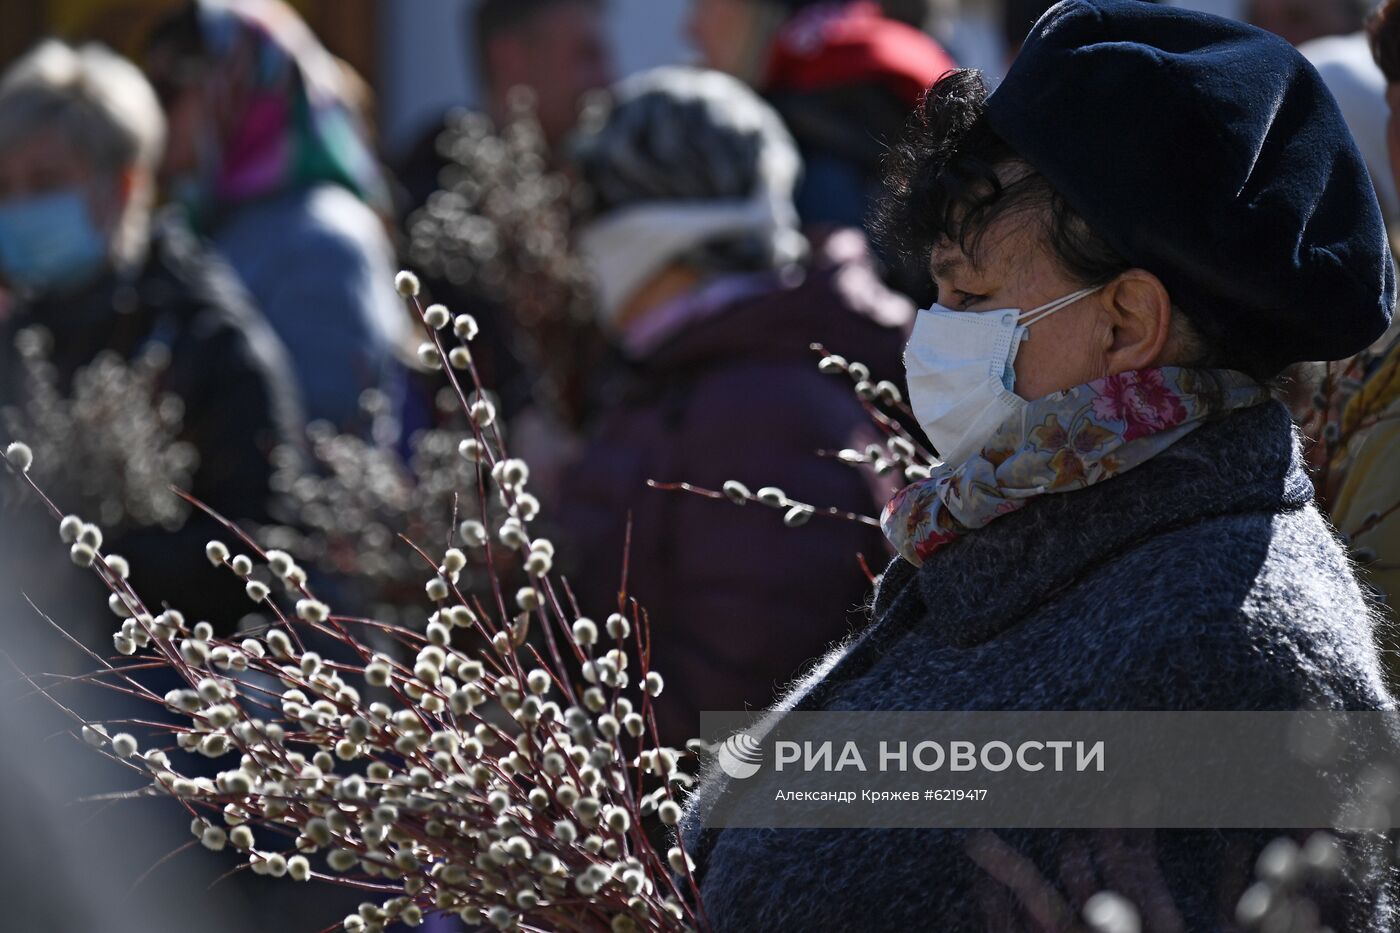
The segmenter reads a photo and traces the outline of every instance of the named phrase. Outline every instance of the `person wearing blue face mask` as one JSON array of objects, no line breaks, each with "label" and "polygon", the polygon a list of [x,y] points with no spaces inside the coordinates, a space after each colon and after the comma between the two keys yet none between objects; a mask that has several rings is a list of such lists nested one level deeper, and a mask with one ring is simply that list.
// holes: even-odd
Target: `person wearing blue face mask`
[{"label": "person wearing blue face mask", "polygon": [[60,288],[66,283],[75,287],[83,285],[89,277],[101,269],[107,257],[108,245],[106,238],[93,220],[93,212],[86,190],[64,186],[56,190],[13,196],[0,205],[0,275],[13,286],[20,289],[48,290]]},{"label": "person wearing blue face mask", "polygon": [[[0,76],[0,286],[11,298],[0,328],[0,423],[44,430],[25,414],[37,388],[21,361],[20,346],[39,334],[60,393],[68,393],[101,353],[129,361],[154,353],[168,359],[157,388],[183,403],[179,440],[189,444],[199,459],[187,491],[230,518],[251,522],[270,521],[275,499],[271,486],[274,449],[302,443],[302,412],[287,353],[231,274],[176,222],[152,222],[155,172],[162,153],[165,121],[153,90],[137,67],[104,48],[46,41]],[[204,542],[218,529],[197,513],[174,536],[132,520],[108,531],[108,547],[131,560],[133,585],[155,606],[166,600],[192,616],[233,626],[239,587],[222,580],[201,556]],[[45,520],[39,528],[9,516],[0,526],[0,565],[18,574],[31,561],[52,561],[60,539]],[[82,509],[90,490],[55,488],[50,492],[69,509]],[[5,587],[2,606],[13,620],[27,618],[27,608],[8,604],[19,588]],[[31,589],[54,575],[35,572],[24,579]],[[95,475],[97,486],[112,480]]]}]

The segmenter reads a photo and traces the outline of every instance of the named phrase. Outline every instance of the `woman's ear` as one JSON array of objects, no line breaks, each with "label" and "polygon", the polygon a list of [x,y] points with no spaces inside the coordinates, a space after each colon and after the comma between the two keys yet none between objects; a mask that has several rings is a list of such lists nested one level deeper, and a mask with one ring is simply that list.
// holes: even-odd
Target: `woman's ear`
[{"label": "woman's ear", "polygon": [[1168,364],[1163,355],[1171,329],[1172,309],[1171,298],[1160,279],[1143,269],[1133,268],[1123,273],[1104,289],[1103,296],[1112,329],[1109,346],[1106,352],[1107,373],[1114,374]]}]

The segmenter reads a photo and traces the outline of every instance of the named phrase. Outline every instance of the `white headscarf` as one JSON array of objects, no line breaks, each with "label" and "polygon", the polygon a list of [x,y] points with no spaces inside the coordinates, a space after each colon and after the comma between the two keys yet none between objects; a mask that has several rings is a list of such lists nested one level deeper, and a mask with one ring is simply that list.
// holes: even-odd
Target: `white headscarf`
[{"label": "white headscarf", "polygon": [[578,142],[584,173],[605,203],[619,204],[580,231],[577,243],[597,282],[601,323],[610,328],[636,291],[674,263],[712,243],[749,237],[766,246],[776,267],[798,261],[806,250],[793,200],[801,163],[796,146],[776,113],[743,83],[722,73],[687,67],[664,67],[640,74],[617,85],[613,109],[601,126]]}]

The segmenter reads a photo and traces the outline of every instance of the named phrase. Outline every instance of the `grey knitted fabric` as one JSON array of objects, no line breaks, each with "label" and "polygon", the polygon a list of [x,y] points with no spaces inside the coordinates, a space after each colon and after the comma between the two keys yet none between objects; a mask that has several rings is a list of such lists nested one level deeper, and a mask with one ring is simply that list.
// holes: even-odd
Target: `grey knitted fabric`
[{"label": "grey knitted fabric", "polygon": [[[1373,619],[1342,548],[1316,509],[1288,412],[1272,401],[1204,426],[1152,460],[1128,473],[1080,491],[1050,495],[942,549],[919,570],[897,557],[875,592],[871,627],[831,652],[779,702],[779,710],[1185,710],[1392,709],[1372,637]],[[717,930],[1045,930],[1061,924],[1029,925],[1023,903],[970,860],[967,832],[926,830],[702,830],[706,804],[724,791],[723,777],[709,774],[701,781],[681,827],[695,847],[706,912]],[[1188,932],[1234,928],[1233,907],[1250,880],[1256,854],[1277,832],[1162,831],[1151,837],[1011,830],[997,835],[1035,865],[1076,913],[1091,890],[1060,882],[1066,862],[1088,865],[1099,887],[1164,890]],[[1338,931],[1382,931],[1394,928],[1396,881],[1377,844],[1350,841],[1354,868],[1318,897],[1327,921]]]}]

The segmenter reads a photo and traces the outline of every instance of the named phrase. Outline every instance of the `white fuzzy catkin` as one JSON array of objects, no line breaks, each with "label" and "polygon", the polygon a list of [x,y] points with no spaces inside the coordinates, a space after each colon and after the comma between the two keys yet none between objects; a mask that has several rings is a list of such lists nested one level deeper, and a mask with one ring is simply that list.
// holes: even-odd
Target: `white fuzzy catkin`
[{"label": "white fuzzy catkin", "polygon": [[83,524],[82,519],[75,515],[67,515],[60,521],[59,528],[60,539],[66,544],[70,545],[76,542],[77,538],[81,531]]},{"label": "white fuzzy catkin", "polygon": [[464,553],[460,549],[452,548],[445,553],[442,568],[443,571],[448,574],[455,574],[459,573],[466,567],[467,559]]},{"label": "white fuzzy catkin", "polygon": [[769,506],[780,508],[785,507],[789,504],[786,495],[780,488],[774,487],[762,487],[757,494],[757,499],[762,503]]},{"label": "white fuzzy catkin", "polygon": [[33,464],[33,452],[29,446],[20,442],[13,442],[5,449],[5,457],[11,468],[21,473],[27,473]]},{"label": "white fuzzy catkin", "polygon": [[723,483],[723,491],[728,498],[736,504],[741,505],[747,504],[748,500],[752,497],[750,490],[743,484],[737,481],[730,480]]},{"label": "white fuzzy catkin", "polygon": [[473,423],[480,428],[488,427],[494,422],[496,414],[495,409],[490,401],[482,399],[473,403],[469,409],[469,414]]},{"label": "white fuzzy catkin", "polygon": [[409,298],[418,296],[421,290],[421,284],[417,275],[411,271],[403,270],[396,275],[395,282],[395,288],[402,297]]},{"label": "white fuzzy catkin", "polygon": [[441,369],[443,365],[443,359],[436,345],[430,342],[424,342],[418,347],[417,355],[420,362],[423,366],[433,369]]},{"label": "white fuzzy catkin", "polygon": [[693,861],[683,850],[678,847],[672,847],[667,854],[667,860],[671,867],[678,873],[684,873],[688,871],[693,871],[695,866]]},{"label": "white fuzzy catkin", "polygon": [[84,523],[79,533],[78,539],[78,543],[85,544],[94,549],[101,549],[103,541],[103,534],[101,530],[97,525],[90,523]]},{"label": "white fuzzy catkin", "polygon": [[808,523],[814,514],[814,510],[810,506],[800,505],[792,508],[784,515],[784,524],[788,527],[794,528],[803,526]]},{"label": "white fuzzy catkin", "polygon": [[464,544],[473,549],[481,549],[486,545],[489,539],[489,534],[484,524],[478,520],[470,519],[462,522],[459,527],[459,534]]},{"label": "white fuzzy catkin", "polygon": [[84,542],[75,542],[70,549],[70,558],[75,565],[84,568],[88,568],[92,566],[96,557],[96,550]]},{"label": "white fuzzy catkin", "polygon": [[574,621],[572,629],[575,640],[580,646],[587,647],[596,644],[598,637],[598,629],[596,623],[585,617]]},{"label": "white fuzzy catkin", "polygon": [[287,875],[294,881],[303,882],[309,880],[311,876],[310,864],[306,856],[296,855],[286,860]]},{"label": "white fuzzy catkin", "polygon": [[512,549],[519,549],[525,547],[529,544],[529,537],[520,521],[512,517],[502,522],[498,533],[500,541],[506,546]]},{"label": "white fuzzy catkin", "polygon": [[479,463],[485,458],[485,449],[482,443],[478,440],[474,438],[468,438],[461,441],[458,448],[459,455],[468,462],[473,463]]},{"label": "white fuzzy catkin", "polygon": [[1095,893],[1084,903],[1083,916],[1093,933],[1138,933],[1141,929],[1141,918],[1135,906],[1120,894],[1106,890]]},{"label": "white fuzzy catkin", "polygon": [[448,325],[452,319],[450,313],[446,307],[440,304],[432,304],[424,311],[424,322],[434,330],[440,330]]},{"label": "white fuzzy catkin", "polygon": [[283,629],[272,629],[267,633],[266,640],[268,646],[276,656],[289,657],[293,654],[293,644],[289,635]]},{"label": "white fuzzy catkin", "polygon": [[461,340],[468,341],[474,339],[478,332],[477,322],[470,314],[461,314],[456,317],[453,324],[454,332]]},{"label": "white fuzzy catkin", "polygon": [[318,624],[327,621],[330,615],[330,609],[328,605],[318,600],[308,598],[297,601],[296,608],[298,617],[305,621]]},{"label": "white fuzzy catkin", "polygon": [[372,687],[385,687],[390,683],[391,669],[387,663],[376,661],[366,666],[364,670],[366,680]]},{"label": "white fuzzy catkin", "polygon": [[358,860],[354,852],[343,849],[333,849],[327,856],[327,863],[334,870],[338,872],[346,872],[353,868]]},{"label": "white fuzzy catkin", "polygon": [[493,473],[500,485],[506,488],[512,489],[522,486],[528,481],[529,469],[525,461],[516,458],[499,461]]}]

